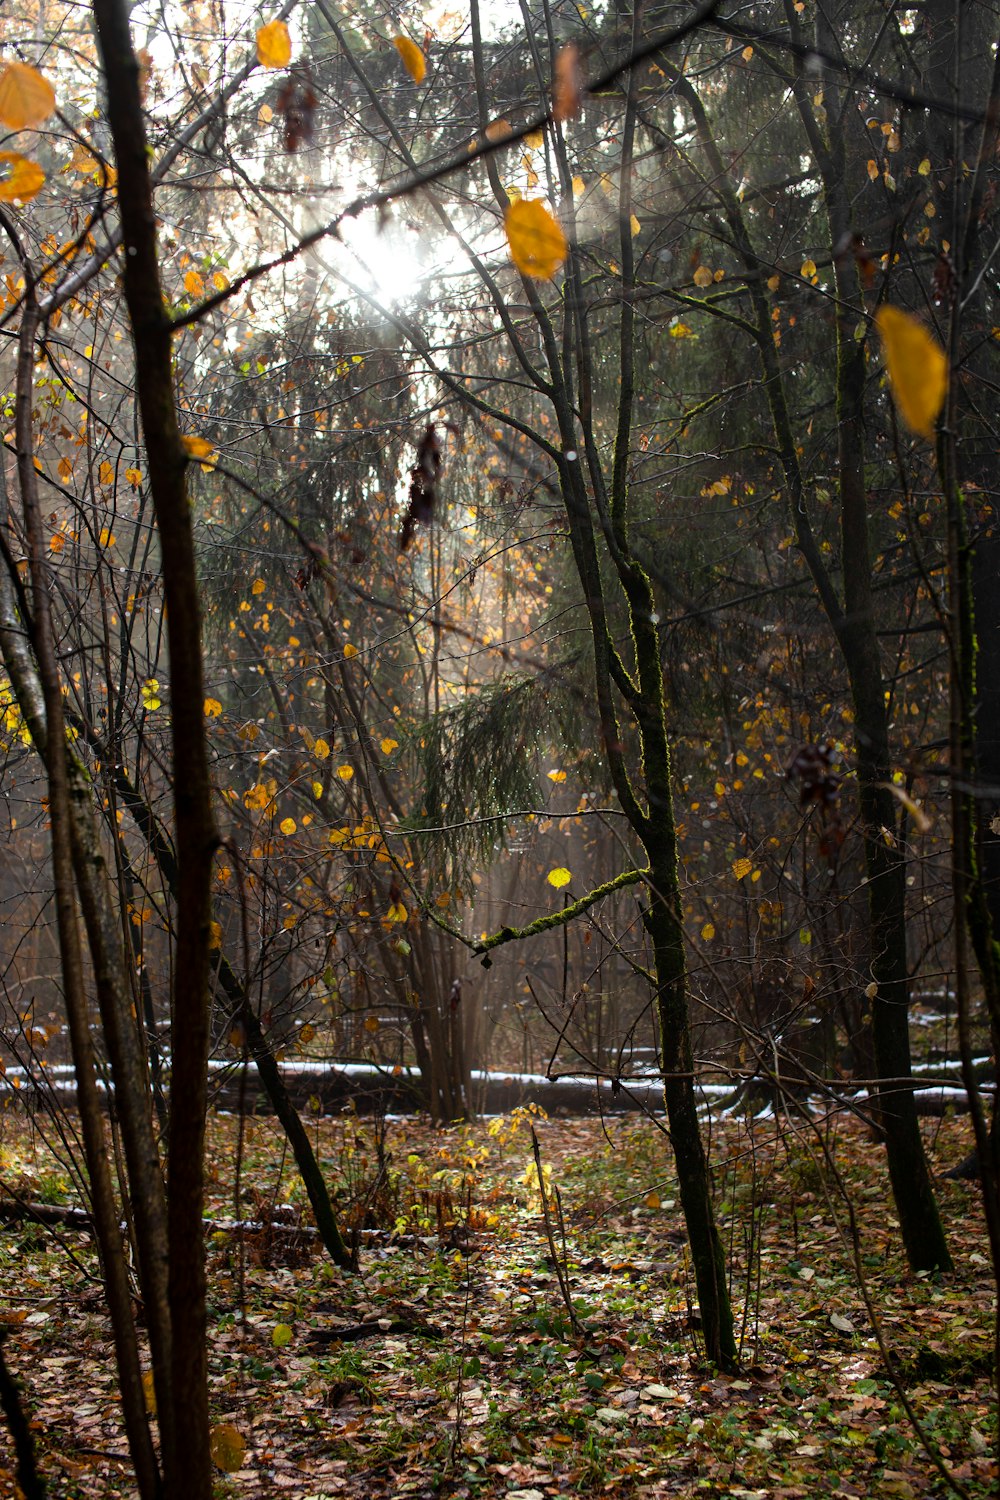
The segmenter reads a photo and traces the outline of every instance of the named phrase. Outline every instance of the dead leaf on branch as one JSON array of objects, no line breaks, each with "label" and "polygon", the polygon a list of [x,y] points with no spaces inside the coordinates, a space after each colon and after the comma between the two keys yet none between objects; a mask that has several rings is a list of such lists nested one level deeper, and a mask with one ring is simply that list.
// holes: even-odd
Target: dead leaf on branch
[{"label": "dead leaf on branch", "polygon": [[429,525],[432,519],[437,498],[437,487],[443,465],[443,459],[434,424],[428,425],[417,451],[416,461],[410,471],[409,506],[400,532],[398,545],[401,552],[407,550],[418,524]]}]

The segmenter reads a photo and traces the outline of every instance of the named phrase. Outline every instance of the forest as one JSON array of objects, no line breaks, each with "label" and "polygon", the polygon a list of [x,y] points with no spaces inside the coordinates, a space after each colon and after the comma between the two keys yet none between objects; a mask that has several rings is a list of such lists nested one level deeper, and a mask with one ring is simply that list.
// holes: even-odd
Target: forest
[{"label": "forest", "polygon": [[272,10],[233,0],[11,0],[0,14],[0,1310],[0,1495],[195,1500],[239,1496],[739,1498],[998,1494],[1000,1136],[995,1101],[1000,1032],[1000,13],[984,0],[631,0],[428,0],[288,0]]}]

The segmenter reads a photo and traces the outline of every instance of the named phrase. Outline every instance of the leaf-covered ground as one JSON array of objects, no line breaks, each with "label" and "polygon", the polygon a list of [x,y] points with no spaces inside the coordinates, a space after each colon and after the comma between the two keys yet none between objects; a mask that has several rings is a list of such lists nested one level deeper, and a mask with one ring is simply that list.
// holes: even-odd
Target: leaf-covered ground
[{"label": "leaf-covered ground", "polygon": [[[719,1376],[700,1363],[691,1283],[667,1142],[648,1120],[536,1120],[545,1178],[549,1181],[558,1269],[547,1242],[527,1117],[439,1132],[411,1122],[319,1121],[314,1139],[346,1213],[363,1230],[359,1276],[340,1274],[302,1232],[301,1190],[272,1121],[238,1122],[212,1121],[209,1252],[212,1407],[218,1430],[218,1496],[473,1496],[531,1500],[571,1492],[629,1497],[862,1495],[904,1497],[948,1492],[887,1374],[866,1306],[866,1294],[927,1444],[972,1497],[994,1486],[996,1422],[991,1383],[994,1295],[975,1183],[939,1183],[957,1270],[947,1277],[909,1275],[898,1249],[882,1153],[857,1122],[714,1124],[711,1144],[742,1341],[741,1376]],[[42,1470],[54,1497],[132,1494],[116,1405],[112,1349],[90,1239],[71,1229],[53,1234],[22,1225],[0,1230],[6,1360],[27,1391]],[[5,1116],[0,1139],[3,1183],[35,1201],[72,1203],[71,1175],[27,1125]],[[929,1127],[931,1156],[939,1172],[959,1159],[968,1145],[968,1124],[952,1120]],[[2,1494],[13,1494],[6,1434],[1,1437]],[[859,1236],[856,1255],[844,1191],[852,1202]],[[233,1178],[242,1160],[238,1215]],[[290,1229],[252,1227],[277,1218]]]}]

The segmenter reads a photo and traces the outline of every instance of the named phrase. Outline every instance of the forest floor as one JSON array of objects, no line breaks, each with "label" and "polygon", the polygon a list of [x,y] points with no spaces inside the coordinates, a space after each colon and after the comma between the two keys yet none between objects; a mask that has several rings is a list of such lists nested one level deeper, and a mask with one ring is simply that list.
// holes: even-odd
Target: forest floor
[{"label": "forest floor", "polygon": [[[720,1376],[701,1362],[684,1236],[666,1138],[648,1119],[535,1120],[550,1201],[556,1265],[547,1240],[527,1115],[518,1112],[491,1122],[439,1131],[413,1121],[320,1120],[310,1128],[345,1215],[366,1224],[358,1276],[340,1273],[295,1225],[308,1223],[299,1185],[273,1121],[210,1121],[209,1337],[218,1497],[471,1497],[534,1500],[569,1493],[641,1499],[693,1495],[756,1497],[983,1495],[996,1484],[996,1408],[991,1376],[995,1297],[976,1183],[939,1182],[956,1270],[947,1276],[909,1274],[899,1248],[882,1151],[856,1120],[715,1122],[711,1146],[742,1350],[740,1375]],[[130,1495],[110,1336],[89,1236],[22,1225],[0,1229],[0,1324],[6,1328],[5,1359],[26,1392],[41,1469],[52,1497]],[[35,1202],[78,1203],[63,1152],[51,1153],[39,1129],[9,1114],[0,1123],[0,1181]],[[967,1120],[929,1122],[928,1148],[937,1173],[958,1162],[970,1144]],[[0,1436],[0,1495],[14,1494],[6,1433]],[[896,1370],[891,1380],[872,1322]],[[286,1218],[289,1228],[253,1227]]]}]

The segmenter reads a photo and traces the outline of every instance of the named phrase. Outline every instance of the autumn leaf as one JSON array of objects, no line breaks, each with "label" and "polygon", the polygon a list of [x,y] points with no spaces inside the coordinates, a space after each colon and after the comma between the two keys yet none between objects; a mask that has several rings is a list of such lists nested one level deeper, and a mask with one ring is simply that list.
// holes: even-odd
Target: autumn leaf
[{"label": "autumn leaf", "polygon": [[343,652],[344,658],[349,660],[354,658],[359,654],[358,649],[351,643],[344,644]]},{"label": "autumn leaf", "polygon": [[210,1452],[213,1463],[222,1471],[228,1473],[236,1473],[242,1466],[246,1449],[245,1441],[236,1427],[231,1424],[218,1424],[211,1429],[210,1440]]},{"label": "autumn leaf", "polygon": [[125,478],[129,485],[136,488],[141,484],[143,477],[142,471],[134,467],[128,467],[125,471]]},{"label": "autumn leaf", "polygon": [[552,769],[547,773],[548,779],[557,784],[561,784],[565,782],[567,778],[567,774],[564,770],[558,769]]},{"label": "autumn leaf", "polygon": [[282,819],[279,825],[279,829],[283,835],[288,836],[295,834],[297,825],[294,818],[289,816]]},{"label": "autumn leaf", "polygon": [[336,774],[340,780],[347,782],[354,778],[354,771],[352,767],[348,765],[342,765],[337,768]]},{"label": "autumn leaf", "polygon": [[208,947],[209,951],[220,951],[222,944],[222,932],[221,925],[215,920],[209,922],[208,941]]},{"label": "autumn leaf", "polygon": [[408,914],[407,909],[401,901],[396,901],[389,907],[386,920],[390,923],[406,923],[408,920]]},{"label": "autumn leaf", "polygon": [[398,741],[390,737],[384,737],[380,743],[380,748],[383,754],[388,755],[398,747]]},{"label": "autumn leaf", "polygon": [[204,281],[201,275],[195,270],[191,270],[184,276],[184,287],[191,297],[197,298],[202,296],[204,292]]},{"label": "autumn leaf", "polygon": [[204,460],[210,457],[214,452],[214,445],[208,440],[203,437],[195,435],[183,435],[182,442],[186,453],[191,457]]},{"label": "autumn leaf", "polygon": [[222,711],[222,705],[220,701],[211,697],[205,697],[203,710],[206,717],[211,718],[216,718],[220,716]]},{"label": "autumn leaf", "polygon": [[569,884],[572,878],[570,870],[564,867],[556,867],[549,872],[546,878],[548,883],[556,889],[562,888]]},{"label": "autumn leaf", "polygon": [[314,756],[319,760],[324,760],[328,758],[330,753],[329,745],[326,740],[322,738],[315,739],[312,749]]},{"label": "autumn leaf", "polygon": [[706,921],[702,927],[700,934],[703,941],[711,941],[715,935],[715,925],[710,921]]},{"label": "autumn leaf", "polygon": [[695,285],[703,289],[711,285],[713,280],[713,275],[711,270],[705,266],[699,266],[694,273],[693,280]]},{"label": "autumn leaf", "polygon": [[0,123],[15,131],[33,129],[45,122],[55,110],[55,96],[53,88],[40,72],[30,66],[15,61],[8,64],[0,75]]},{"label": "autumn leaf", "polygon": [[19,201],[25,204],[35,197],[45,181],[45,173],[37,163],[16,153],[0,152],[0,165],[9,168],[9,174],[0,183],[0,202],[8,202]]},{"label": "autumn leaf", "polygon": [[274,20],[258,29],[256,36],[257,60],[266,68],[274,70],[281,69],[287,66],[291,58],[291,42],[289,30],[285,22],[281,20]]},{"label": "autumn leaf", "polygon": [[270,799],[270,795],[266,787],[259,783],[250,787],[244,794],[243,801],[245,807],[249,810],[260,810],[266,807]]},{"label": "autumn leaf", "polygon": [[817,269],[814,261],[810,259],[806,259],[802,264],[800,268],[800,274],[805,279],[809,279],[816,275]]},{"label": "autumn leaf", "polygon": [[264,579],[260,578],[255,578],[252,584],[251,591],[252,595],[257,596],[263,593],[266,588],[266,583]]},{"label": "autumn leaf", "polygon": [[290,1325],[283,1323],[277,1323],[272,1332],[271,1341],[273,1346],[280,1349],[288,1346],[292,1342],[293,1334],[293,1330]]},{"label": "autumn leaf", "polygon": [[549,207],[540,199],[522,200],[510,204],[505,215],[505,228],[513,261],[518,270],[524,275],[536,279],[551,280],[565,261],[568,250],[565,234]]},{"label": "autumn leaf", "polygon": [[735,860],[732,865],[732,869],[733,875],[736,880],[741,880],[751,873],[753,866],[752,861],[746,857],[742,857]]},{"label": "autumn leaf", "polygon": [[574,43],[569,43],[561,48],[556,57],[554,70],[552,116],[555,121],[567,120],[580,114],[582,87],[578,49]]},{"label": "autumn leaf", "polygon": [[419,46],[406,36],[400,35],[392,39],[407,71],[416,84],[421,84],[426,74],[426,61],[424,55]]},{"label": "autumn leaf", "polygon": [[149,712],[154,712],[162,706],[162,700],[159,695],[159,681],[154,678],[149,678],[144,683],[141,689],[141,701],[144,708]]},{"label": "autumn leaf", "polygon": [[945,399],[948,385],[948,363],[945,353],[925,325],[913,316],[896,307],[887,305],[877,310],[875,321],[882,339],[889,385],[903,421],[914,433],[933,441],[936,422]]}]

